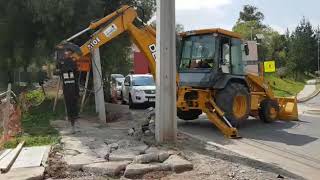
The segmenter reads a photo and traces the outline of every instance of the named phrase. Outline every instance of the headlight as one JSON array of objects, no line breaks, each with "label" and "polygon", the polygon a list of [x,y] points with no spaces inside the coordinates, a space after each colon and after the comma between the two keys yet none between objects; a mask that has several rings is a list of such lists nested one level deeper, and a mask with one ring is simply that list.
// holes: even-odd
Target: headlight
[{"label": "headlight", "polygon": [[142,90],[140,90],[134,89],[133,92],[136,96],[140,96],[144,95],[144,91]]}]

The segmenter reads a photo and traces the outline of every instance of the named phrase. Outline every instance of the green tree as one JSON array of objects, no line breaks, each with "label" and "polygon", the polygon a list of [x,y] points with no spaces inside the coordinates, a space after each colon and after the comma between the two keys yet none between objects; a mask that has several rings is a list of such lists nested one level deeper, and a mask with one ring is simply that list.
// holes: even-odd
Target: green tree
[{"label": "green tree", "polygon": [[264,19],[264,14],[262,12],[258,11],[258,8],[254,6],[250,5],[244,5],[243,10],[239,13],[239,17],[238,22],[247,22],[254,21],[261,25],[261,24]]},{"label": "green tree", "polygon": [[297,80],[306,72],[308,72],[313,73],[317,68],[317,59],[316,61],[317,53],[317,42],[315,34],[315,32],[310,22],[304,18],[303,18],[300,23],[292,34],[290,38],[289,53],[289,61],[288,63],[292,65],[292,69],[294,73],[295,79]]},{"label": "green tree", "polygon": [[[144,21],[148,21],[154,13],[155,7],[155,0],[93,0],[89,1],[85,0],[12,0],[0,0],[0,68],[6,70],[10,68],[27,67],[31,64],[35,63],[40,65],[53,60],[52,55],[54,51],[54,47],[60,42],[65,39],[87,27],[90,22],[97,20],[119,8],[122,5],[127,4],[140,7],[138,9],[139,15]],[[111,73],[119,71],[124,73],[128,72],[128,68],[124,68],[129,62],[130,46],[132,44],[126,34],[101,49],[102,59],[103,64],[106,70]],[[81,45],[90,38],[90,33],[74,40],[74,43]]]}]

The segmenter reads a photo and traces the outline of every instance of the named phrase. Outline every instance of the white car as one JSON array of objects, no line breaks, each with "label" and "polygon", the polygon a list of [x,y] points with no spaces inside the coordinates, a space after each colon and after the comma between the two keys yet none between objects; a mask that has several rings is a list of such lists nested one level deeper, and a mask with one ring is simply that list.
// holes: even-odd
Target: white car
[{"label": "white car", "polygon": [[128,103],[130,108],[133,108],[135,105],[140,104],[154,104],[155,102],[155,96],[156,88],[154,80],[152,75],[146,74],[142,75],[130,75],[126,76],[122,87],[122,100],[124,103]]}]

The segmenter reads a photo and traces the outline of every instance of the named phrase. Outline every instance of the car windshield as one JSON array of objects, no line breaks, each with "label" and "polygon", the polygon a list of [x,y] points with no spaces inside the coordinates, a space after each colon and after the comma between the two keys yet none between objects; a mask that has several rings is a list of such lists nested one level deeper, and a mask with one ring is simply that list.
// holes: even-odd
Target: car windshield
[{"label": "car windshield", "polygon": [[137,77],[133,77],[133,82],[132,80],[133,84],[131,85],[136,86],[153,86],[155,85],[154,80],[152,76],[135,76]]},{"label": "car windshield", "polygon": [[200,36],[192,36],[185,38],[183,44],[181,60],[180,69],[192,69],[201,68],[199,69],[207,68],[211,68],[214,66],[215,46],[215,37],[212,35],[202,35]]}]

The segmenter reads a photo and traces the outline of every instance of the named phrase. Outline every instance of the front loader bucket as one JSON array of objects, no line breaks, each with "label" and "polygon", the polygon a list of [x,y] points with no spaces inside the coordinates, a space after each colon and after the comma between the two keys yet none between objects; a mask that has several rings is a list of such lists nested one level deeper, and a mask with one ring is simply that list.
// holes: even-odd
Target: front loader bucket
[{"label": "front loader bucket", "polygon": [[280,120],[287,121],[293,121],[298,120],[298,114],[297,99],[296,97],[292,98],[287,98],[277,97],[276,100],[278,101],[280,109],[279,111],[279,115],[278,116]]}]

